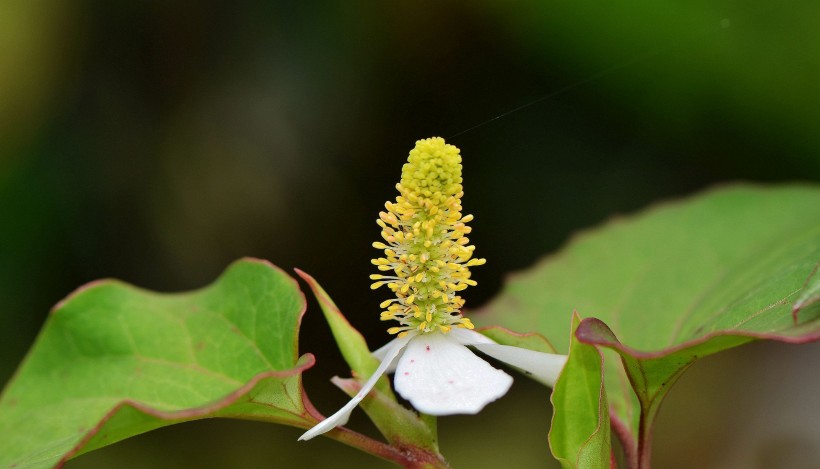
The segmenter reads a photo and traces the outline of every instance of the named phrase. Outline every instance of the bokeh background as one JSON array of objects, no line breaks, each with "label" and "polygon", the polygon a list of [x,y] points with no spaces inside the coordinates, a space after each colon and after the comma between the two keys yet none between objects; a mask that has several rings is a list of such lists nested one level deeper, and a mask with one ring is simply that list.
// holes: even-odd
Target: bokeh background
[{"label": "bokeh background", "polygon": [[[77,286],[94,279],[113,276],[158,291],[180,291],[210,283],[231,260],[248,255],[266,258],[288,270],[296,266],[314,275],[375,347],[388,339],[377,316],[382,295],[369,291],[376,213],[392,197],[405,157],[416,139],[439,135],[461,148],[465,165],[466,211],[477,214],[472,238],[488,265],[474,271],[480,286],[467,291],[468,306],[477,307],[497,292],[507,272],[525,268],[560,246],[572,232],[666,199],[737,180],[764,182],[816,181],[820,175],[820,6],[815,0],[767,0],[469,1],[244,1],[240,2],[13,0],[0,2],[0,384],[8,380],[54,304]],[[699,362],[680,382],[661,411],[654,448],[656,467],[820,467],[819,347],[755,344]],[[268,467],[382,467],[387,465],[328,440],[295,443],[300,430],[251,422],[205,421],[160,430],[79,458],[66,467],[245,468]],[[456,467],[553,467],[545,441],[551,412],[546,389],[518,378],[511,395],[476,416],[440,419],[442,450]],[[330,414],[347,399],[327,379],[347,372],[312,299],[303,326],[301,348],[316,353],[319,361],[304,380],[318,409]],[[359,412],[350,425],[373,432]]]}]

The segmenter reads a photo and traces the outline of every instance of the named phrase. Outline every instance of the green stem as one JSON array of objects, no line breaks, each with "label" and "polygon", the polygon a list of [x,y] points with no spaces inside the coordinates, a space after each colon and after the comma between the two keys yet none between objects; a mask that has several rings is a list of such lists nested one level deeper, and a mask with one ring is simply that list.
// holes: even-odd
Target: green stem
[{"label": "green stem", "polygon": [[434,416],[422,413],[420,413],[420,418],[430,430],[434,440],[436,447],[438,447],[437,420],[438,419]]}]

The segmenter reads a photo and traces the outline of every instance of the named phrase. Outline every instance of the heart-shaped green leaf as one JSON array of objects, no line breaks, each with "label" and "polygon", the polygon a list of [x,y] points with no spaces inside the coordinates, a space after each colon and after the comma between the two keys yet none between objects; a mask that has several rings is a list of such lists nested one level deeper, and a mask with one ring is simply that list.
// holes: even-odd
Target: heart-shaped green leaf
[{"label": "heart-shaped green leaf", "polygon": [[579,341],[574,335],[581,318],[575,313],[573,319],[568,360],[554,388],[551,399],[555,410],[549,435],[550,447],[553,454],[565,469],[584,468],[582,469],[608,468],[610,464],[610,425],[603,371],[603,357],[595,347]]},{"label": "heart-shaped green leaf", "polygon": [[74,456],[161,426],[208,417],[232,417],[264,420],[307,428],[317,423],[317,417],[302,397],[301,372],[313,364],[313,356],[297,357],[298,326],[305,308],[304,298],[294,280],[266,261],[247,259],[234,263],[215,283],[201,290],[179,294],[157,294],[116,281],[98,281],[79,289],[56,306],[25,361],[3,393],[0,402],[0,467],[53,467]]},{"label": "heart-shaped green leaf", "polygon": [[[737,186],[711,191],[681,202],[663,204],[634,217],[616,220],[601,228],[576,237],[566,248],[530,269],[511,278],[500,295],[477,317],[482,323],[540,332],[551,339],[559,351],[569,349],[564,334],[570,327],[569,315],[574,309],[586,318],[575,333],[580,340],[612,349],[622,357],[625,367],[616,359],[606,360],[606,382],[615,427],[625,444],[627,455],[638,453],[647,460],[649,436],[653,417],[666,391],[695,359],[759,338],[799,343],[820,339],[817,266],[820,259],[820,188],[798,185],[775,188]],[[629,434],[639,438],[629,442]]]}]

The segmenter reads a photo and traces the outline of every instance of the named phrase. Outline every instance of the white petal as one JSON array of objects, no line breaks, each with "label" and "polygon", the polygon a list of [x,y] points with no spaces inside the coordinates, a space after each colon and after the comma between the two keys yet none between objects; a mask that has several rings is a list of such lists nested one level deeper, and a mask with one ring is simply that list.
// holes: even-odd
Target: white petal
[{"label": "white petal", "polygon": [[397,339],[393,339],[378,349],[371,353],[372,356],[382,362],[387,353],[391,348],[394,343]]},{"label": "white petal", "polygon": [[460,328],[455,328],[450,332],[456,340],[465,345],[469,345],[490,356],[520,369],[537,380],[549,386],[553,387],[567,360],[567,355],[545,353],[512,346],[500,345],[482,334],[471,330]]},{"label": "white petal", "polygon": [[482,334],[475,331],[463,328],[456,328],[458,327],[452,329],[449,333],[451,336],[464,345],[489,344],[495,344],[496,342]]},{"label": "white petal", "polygon": [[411,337],[405,337],[400,339],[396,339],[390,342],[390,347],[386,350],[382,362],[374,373],[362,387],[355,397],[337,412],[324,420],[303,434],[298,440],[307,440],[326,432],[336,427],[347,423],[349,417],[352,411],[355,407],[370,391],[375,385],[377,381],[385,372],[390,364],[407,344]]},{"label": "white petal", "polygon": [[[392,346],[393,343],[400,339],[394,339],[371,353],[373,357],[381,361],[384,361],[385,356]],[[389,365],[384,373],[391,373],[395,372],[397,366],[398,360],[397,356]],[[416,335],[416,332],[410,331],[404,339],[408,339]]]},{"label": "white petal", "polygon": [[486,344],[473,344],[476,349],[490,356],[522,370],[535,379],[551,387],[553,387],[567,360],[567,356],[565,355],[540,352],[512,346],[502,345],[494,343]]},{"label": "white petal", "polygon": [[512,378],[502,371],[494,368],[485,361],[474,354],[455,339],[441,333],[429,333],[413,337],[399,361],[394,381],[395,390],[421,412],[432,415],[469,414],[477,413],[487,404],[504,395],[512,385]]}]

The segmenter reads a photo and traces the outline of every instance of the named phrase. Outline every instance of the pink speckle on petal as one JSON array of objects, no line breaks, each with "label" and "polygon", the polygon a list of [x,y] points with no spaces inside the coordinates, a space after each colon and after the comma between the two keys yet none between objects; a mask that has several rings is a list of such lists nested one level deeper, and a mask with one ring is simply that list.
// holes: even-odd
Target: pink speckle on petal
[{"label": "pink speckle on petal", "polygon": [[426,347],[426,351],[429,352],[431,351],[430,347],[428,344]]},{"label": "pink speckle on petal", "polygon": [[406,376],[408,376],[411,374],[408,372],[404,372],[405,377]]},{"label": "pink speckle on petal", "polygon": [[411,363],[415,363],[415,360],[413,359],[410,360]]}]

